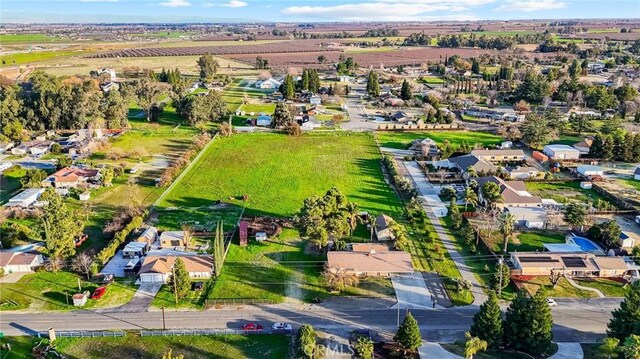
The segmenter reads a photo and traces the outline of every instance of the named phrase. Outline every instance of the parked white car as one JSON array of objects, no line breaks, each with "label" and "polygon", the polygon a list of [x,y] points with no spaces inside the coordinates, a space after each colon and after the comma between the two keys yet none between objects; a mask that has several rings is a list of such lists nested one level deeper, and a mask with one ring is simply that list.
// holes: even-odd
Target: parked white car
[{"label": "parked white car", "polygon": [[274,330],[283,331],[291,331],[292,329],[292,325],[287,323],[274,323],[272,326],[273,331]]},{"label": "parked white car", "polygon": [[558,305],[556,301],[554,299],[548,298],[546,300],[548,305],[551,307],[557,306]]}]

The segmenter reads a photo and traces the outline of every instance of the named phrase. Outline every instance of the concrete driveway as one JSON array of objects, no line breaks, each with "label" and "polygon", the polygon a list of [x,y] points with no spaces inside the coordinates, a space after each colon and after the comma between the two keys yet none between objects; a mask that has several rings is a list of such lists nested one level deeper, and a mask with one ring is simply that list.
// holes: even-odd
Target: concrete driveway
[{"label": "concrete driveway", "polygon": [[139,313],[148,311],[148,309],[156,295],[160,289],[162,284],[160,283],[142,283],[138,289],[131,300],[126,304],[119,307],[104,310],[101,312],[126,313]]},{"label": "concrete driveway", "polygon": [[112,274],[116,277],[125,277],[124,272],[124,268],[126,264],[131,260],[123,258],[122,254],[122,250],[119,250],[105,266],[99,273],[104,274],[108,273]]},{"label": "concrete driveway", "polygon": [[431,295],[420,272],[414,272],[410,274],[402,274],[394,276],[391,278],[393,286],[395,290],[398,303],[394,307],[398,306],[402,309],[430,309],[434,307]]}]

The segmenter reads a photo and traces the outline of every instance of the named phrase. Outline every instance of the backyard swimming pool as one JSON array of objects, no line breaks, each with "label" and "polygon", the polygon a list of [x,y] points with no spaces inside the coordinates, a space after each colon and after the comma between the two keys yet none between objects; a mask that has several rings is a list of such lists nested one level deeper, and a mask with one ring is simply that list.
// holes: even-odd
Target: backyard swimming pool
[{"label": "backyard swimming pool", "polygon": [[577,236],[571,236],[567,241],[567,243],[572,243],[577,245],[584,251],[590,253],[604,253],[601,247],[599,246],[594,242],[586,238]]}]

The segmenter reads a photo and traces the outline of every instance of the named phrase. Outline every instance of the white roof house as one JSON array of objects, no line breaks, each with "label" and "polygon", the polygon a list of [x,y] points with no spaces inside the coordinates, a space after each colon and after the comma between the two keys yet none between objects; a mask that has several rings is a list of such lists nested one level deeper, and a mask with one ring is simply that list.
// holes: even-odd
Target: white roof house
[{"label": "white roof house", "polygon": [[545,209],[537,207],[504,207],[507,211],[516,217],[518,225],[524,225],[525,227],[530,229],[535,228],[543,228],[546,220],[546,213]]},{"label": "white roof house", "polygon": [[45,190],[44,188],[33,188],[31,189],[27,189],[23,191],[17,195],[9,199],[5,206],[12,207],[21,207],[26,208],[37,202],[40,197]]},{"label": "white roof house", "polygon": [[589,165],[585,165],[581,166],[578,166],[576,170],[578,173],[584,176],[601,176],[605,173],[604,172],[601,167],[597,166]]},{"label": "white roof house", "polygon": [[578,159],[580,155],[580,151],[576,149],[571,146],[558,144],[553,144],[551,145],[544,146],[543,153],[551,158],[556,159],[562,160],[567,159]]},{"label": "white roof house", "polygon": [[271,78],[268,79],[258,81],[253,85],[257,88],[264,89],[277,89],[281,86],[281,82],[275,79]]},{"label": "white roof house", "polygon": [[272,120],[271,116],[265,115],[267,114],[261,113],[256,119],[256,125],[258,126],[262,126],[266,127],[271,126]]}]

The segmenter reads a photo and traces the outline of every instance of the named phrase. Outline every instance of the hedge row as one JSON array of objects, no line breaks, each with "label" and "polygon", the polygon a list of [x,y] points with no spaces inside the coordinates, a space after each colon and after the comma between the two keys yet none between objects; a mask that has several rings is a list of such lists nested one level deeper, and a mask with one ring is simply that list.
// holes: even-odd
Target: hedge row
[{"label": "hedge row", "polygon": [[138,228],[144,223],[143,216],[137,216],[132,219],[130,223],[125,226],[125,228],[115,234],[114,238],[96,255],[96,259],[100,261],[101,263],[106,264],[111,257],[113,257],[118,249],[125,241],[128,235],[134,230]]}]

